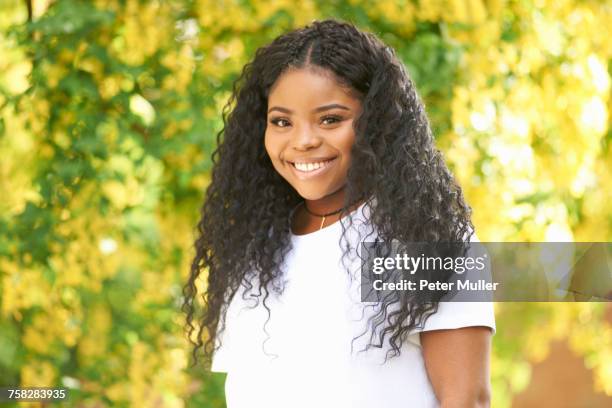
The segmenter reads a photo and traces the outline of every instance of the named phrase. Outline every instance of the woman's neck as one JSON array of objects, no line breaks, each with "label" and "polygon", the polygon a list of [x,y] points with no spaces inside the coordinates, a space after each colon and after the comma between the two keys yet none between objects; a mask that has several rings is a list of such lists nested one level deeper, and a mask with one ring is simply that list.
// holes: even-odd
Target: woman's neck
[{"label": "woman's neck", "polygon": [[338,211],[344,206],[345,194],[345,187],[343,186],[338,190],[322,198],[315,200],[311,200],[305,199],[304,205],[305,205],[310,213],[319,214],[327,214]]},{"label": "woman's neck", "polygon": [[[304,200],[304,203],[297,210],[292,221],[292,231],[298,235],[310,233],[330,225],[338,221],[338,220],[347,213],[338,210],[342,209],[344,205],[345,193],[344,188],[319,200]],[[366,200],[363,199],[349,206],[348,211],[350,213],[359,207]],[[324,217],[312,214],[317,214],[322,215],[331,213],[336,212],[332,215]],[[303,206],[308,206],[307,209]]]}]

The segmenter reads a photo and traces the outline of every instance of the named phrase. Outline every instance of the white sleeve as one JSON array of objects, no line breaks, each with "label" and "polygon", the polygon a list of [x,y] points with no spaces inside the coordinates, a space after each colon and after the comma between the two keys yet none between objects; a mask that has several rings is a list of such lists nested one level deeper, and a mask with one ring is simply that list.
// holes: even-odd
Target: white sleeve
[{"label": "white sleeve", "polygon": [[[496,328],[494,314],[494,306],[493,302],[477,302],[448,301],[439,303],[437,312],[430,316],[426,321],[422,328],[416,328],[408,337],[408,341],[420,347],[420,332],[445,329],[456,329],[465,327],[482,326],[488,327],[492,329],[492,333],[495,334]],[[474,234],[469,242],[481,242],[475,234]]]},{"label": "white sleeve", "polygon": [[[257,302],[251,298],[245,299],[245,291],[248,292],[247,286],[243,280],[228,305],[226,302],[225,328],[219,335],[215,342],[215,347],[219,346],[213,353],[211,367],[211,372],[228,372],[236,367],[239,361],[241,368],[244,364],[245,355],[248,359],[249,350],[245,350],[251,342],[254,331],[253,325],[255,321],[254,317],[256,314],[249,311],[254,307]],[[258,288],[258,278],[252,276],[249,287]]]},{"label": "white sleeve", "polygon": [[483,326],[491,328],[494,335],[496,329],[494,315],[494,307],[492,302],[440,302],[438,306],[438,311],[429,317],[422,328],[417,328],[414,332],[409,335],[408,340],[416,345],[420,346],[420,332],[445,329],[453,329],[476,326]]},{"label": "white sleeve", "polygon": [[219,345],[219,348],[213,352],[211,367],[211,372],[228,372],[233,352],[232,341],[234,336],[232,334],[232,327],[235,325],[234,312],[240,294],[238,291],[227,308],[224,330],[219,335],[215,342],[215,346]]},{"label": "white sleeve", "polygon": [[231,336],[227,336],[227,325],[225,329],[220,336],[221,341],[221,345],[218,349],[213,352],[211,367],[211,372],[223,372],[227,373],[229,368],[229,362],[230,358],[231,350],[228,343]]}]

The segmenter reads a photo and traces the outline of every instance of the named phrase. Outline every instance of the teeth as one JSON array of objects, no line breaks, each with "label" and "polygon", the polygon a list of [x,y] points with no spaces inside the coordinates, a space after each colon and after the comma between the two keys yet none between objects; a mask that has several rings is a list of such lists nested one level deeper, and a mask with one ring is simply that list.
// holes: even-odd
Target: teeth
[{"label": "teeth", "polygon": [[325,162],[309,163],[294,163],[294,165],[298,170],[308,172],[313,171],[325,166],[326,165],[332,161],[330,160]]}]

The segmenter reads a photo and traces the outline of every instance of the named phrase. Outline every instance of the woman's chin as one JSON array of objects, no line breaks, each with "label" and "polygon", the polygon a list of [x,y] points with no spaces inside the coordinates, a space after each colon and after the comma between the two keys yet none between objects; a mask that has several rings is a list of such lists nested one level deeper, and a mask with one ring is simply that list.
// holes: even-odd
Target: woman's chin
[{"label": "woman's chin", "polygon": [[328,197],[337,193],[339,193],[339,189],[324,189],[306,188],[302,188],[302,186],[293,186],[297,192],[304,200],[313,201],[320,200],[324,198]]},{"label": "woman's chin", "polygon": [[304,200],[313,201],[319,200],[325,197],[326,195],[325,193],[319,192],[306,191],[295,189],[298,193]]}]

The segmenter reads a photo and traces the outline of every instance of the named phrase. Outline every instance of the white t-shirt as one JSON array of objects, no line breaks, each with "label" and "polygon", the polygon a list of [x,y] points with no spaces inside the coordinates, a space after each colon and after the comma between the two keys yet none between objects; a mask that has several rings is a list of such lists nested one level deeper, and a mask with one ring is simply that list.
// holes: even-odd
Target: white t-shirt
[{"label": "white t-shirt", "polygon": [[[379,310],[375,303],[360,302],[360,259],[353,252],[343,266],[341,262],[342,249],[338,243],[343,229],[339,221],[318,231],[304,235],[291,235],[293,249],[287,256],[283,269],[286,286],[281,296],[272,291],[266,302],[270,310],[270,318],[260,299],[257,308],[249,308],[256,303],[247,296],[257,292],[258,282],[243,301],[241,290],[234,297],[228,309],[225,331],[221,334],[222,346],[214,353],[211,370],[215,372],[227,372],[225,387],[227,408],[291,408],[308,407],[360,408],[373,407],[396,408],[415,407],[424,408],[439,406],[425,369],[418,331],[478,326],[489,326],[495,331],[493,304],[481,302],[441,302],[437,313],[429,317],[424,327],[415,331],[402,346],[401,355],[389,359],[383,364],[388,345],[388,335],[382,348],[374,348],[361,352],[370,339],[371,326],[366,326],[368,316]],[[369,208],[365,203],[342,220],[346,227],[351,217],[354,225],[347,232],[353,250],[361,232],[361,240],[373,241],[372,227],[367,223]],[[353,347],[351,354],[351,340],[356,337]],[[350,275],[345,271],[349,265]]]}]

